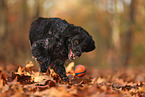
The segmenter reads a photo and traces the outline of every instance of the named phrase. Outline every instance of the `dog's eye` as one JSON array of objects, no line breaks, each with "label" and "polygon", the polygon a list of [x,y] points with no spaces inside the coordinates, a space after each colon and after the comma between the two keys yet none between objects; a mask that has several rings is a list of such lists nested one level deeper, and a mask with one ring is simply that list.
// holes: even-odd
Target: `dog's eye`
[{"label": "dog's eye", "polygon": [[74,45],[78,45],[79,43],[78,39],[77,41],[76,39],[74,42]]}]

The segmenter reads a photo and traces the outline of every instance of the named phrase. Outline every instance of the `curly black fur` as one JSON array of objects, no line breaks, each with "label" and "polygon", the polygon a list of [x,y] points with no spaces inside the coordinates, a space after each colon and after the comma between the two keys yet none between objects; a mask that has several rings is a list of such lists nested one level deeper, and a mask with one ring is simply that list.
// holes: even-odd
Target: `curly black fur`
[{"label": "curly black fur", "polygon": [[41,72],[46,72],[49,66],[54,69],[55,72],[60,76],[63,81],[68,81],[68,78],[67,78],[65,69],[64,64],[65,60],[69,58],[70,60],[75,59],[75,57],[80,57],[82,53],[83,52],[87,52],[91,51],[95,49],[95,45],[93,39],[92,41],[92,37],[88,34],[89,33],[82,28],[78,26],[74,26],[73,24],[70,24],[66,21],[59,18],[45,18],[39,17],[38,19],[33,22],[32,21],[31,28],[29,33],[29,37],[31,45],[32,54],[37,60],[40,64]]}]

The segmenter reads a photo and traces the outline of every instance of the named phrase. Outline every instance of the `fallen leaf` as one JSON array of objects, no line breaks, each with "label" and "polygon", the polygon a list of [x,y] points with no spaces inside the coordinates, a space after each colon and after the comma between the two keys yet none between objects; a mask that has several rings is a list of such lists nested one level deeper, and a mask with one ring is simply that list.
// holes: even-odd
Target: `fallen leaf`
[{"label": "fallen leaf", "polygon": [[52,78],[45,74],[43,74],[43,75],[38,72],[34,73],[32,76],[32,80],[35,82],[40,82],[44,80],[52,80]]},{"label": "fallen leaf", "polygon": [[34,64],[31,62],[28,63],[28,65],[27,63],[25,67],[28,68],[34,67]]},{"label": "fallen leaf", "polygon": [[7,74],[2,72],[1,70],[0,73],[0,88],[2,88],[7,82],[7,78],[8,78]]},{"label": "fallen leaf", "polygon": [[71,64],[70,62],[66,68],[66,73],[67,73],[73,70],[74,64],[74,62],[71,62]]},{"label": "fallen leaf", "polygon": [[105,79],[104,79],[100,77],[99,77],[96,82],[99,84],[105,81]]},{"label": "fallen leaf", "polygon": [[51,87],[56,87],[57,85],[55,84],[57,83],[51,80],[47,80],[45,83],[45,85],[49,85]]},{"label": "fallen leaf", "polygon": [[91,84],[95,84],[96,80],[96,78],[93,78]]},{"label": "fallen leaf", "polygon": [[3,79],[0,78],[0,88],[4,87],[3,86]]},{"label": "fallen leaf", "polygon": [[141,87],[139,87],[139,91],[145,93],[145,85]]},{"label": "fallen leaf", "polygon": [[17,72],[14,74],[19,74],[19,75],[23,74],[22,69],[23,68],[19,67]]}]

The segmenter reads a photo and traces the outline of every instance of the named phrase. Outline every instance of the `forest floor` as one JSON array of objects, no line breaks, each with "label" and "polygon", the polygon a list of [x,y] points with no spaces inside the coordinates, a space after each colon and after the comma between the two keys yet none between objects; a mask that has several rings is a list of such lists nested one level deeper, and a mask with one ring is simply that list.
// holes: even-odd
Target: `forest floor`
[{"label": "forest floor", "polygon": [[16,68],[12,65],[6,68],[0,68],[0,93],[1,97],[10,97],[8,96],[15,97],[29,97],[27,96],[36,97],[42,97],[40,96],[47,97],[125,97],[145,97],[145,71],[143,68],[129,69],[119,69],[115,70],[109,69],[93,69],[87,68],[86,76],[82,77],[76,77],[73,70],[74,69],[74,65],[75,64],[71,63],[66,67],[67,75],[69,78],[70,82],[66,83],[62,82],[57,74],[55,74],[53,70],[51,70],[45,75],[39,74],[41,73],[33,69],[34,65],[33,63],[29,63],[24,67],[18,67],[16,71],[12,71],[13,68]]}]

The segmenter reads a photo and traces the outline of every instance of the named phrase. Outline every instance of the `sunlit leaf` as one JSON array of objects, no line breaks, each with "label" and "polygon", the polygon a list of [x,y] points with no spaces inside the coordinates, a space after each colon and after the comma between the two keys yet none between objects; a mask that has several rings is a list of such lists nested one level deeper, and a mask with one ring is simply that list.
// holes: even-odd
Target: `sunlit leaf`
[{"label": "sunlit leaf", "polygon": [[27,65],[24,67],[29,68],[30,68],[34,66],[35,65],[31,62],[27,63],[29,64],[25,64]]},{"label": "sunlit leaf", "polygon": [[66,68],[66,71],[67,73],[73,70],[74,64],[74,62],[71,62],[71,64],[70,62]]},{"label": "sunlit leaf", "polygon": [[99,84],[105,81],[105,79],[104,79],[100,77],[99,77],[96,82]]}]

